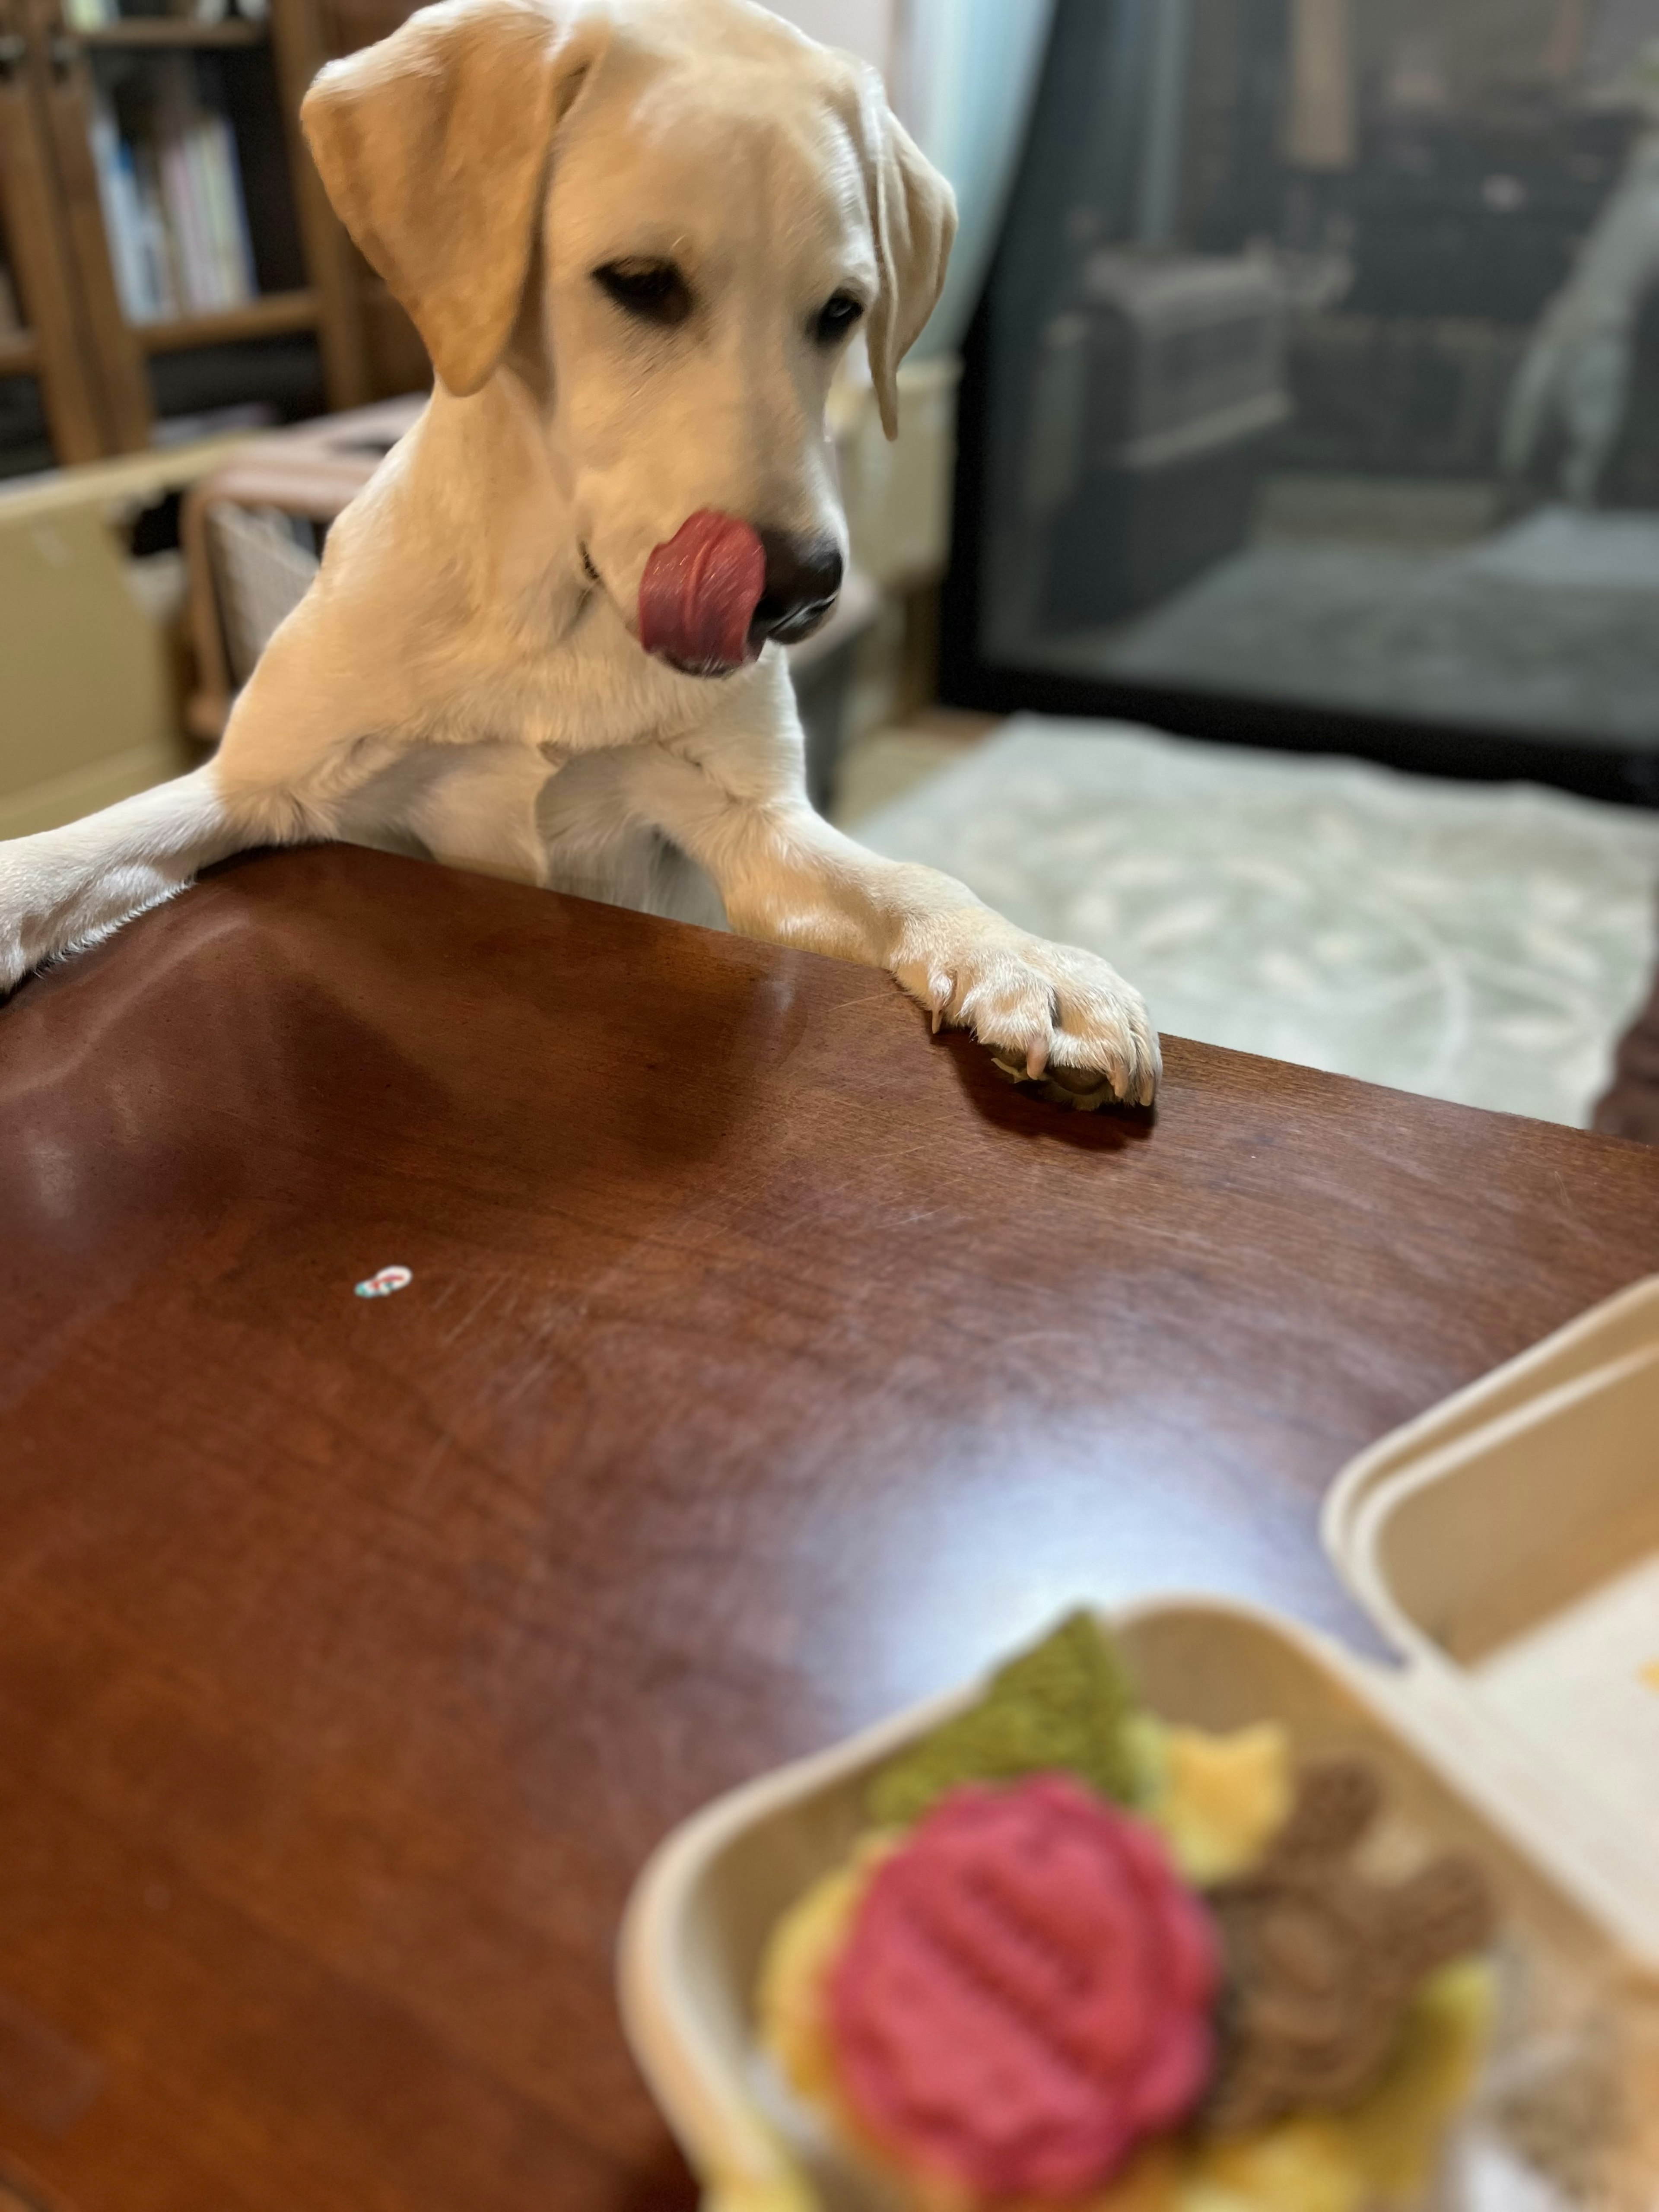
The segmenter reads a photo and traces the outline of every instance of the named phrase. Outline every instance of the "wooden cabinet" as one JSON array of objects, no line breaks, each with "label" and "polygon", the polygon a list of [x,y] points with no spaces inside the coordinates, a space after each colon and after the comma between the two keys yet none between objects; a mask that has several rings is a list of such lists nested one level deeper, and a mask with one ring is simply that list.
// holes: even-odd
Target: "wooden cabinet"
[{"label": "wooden cabinet", "polygon": [[73,272],[63,203],[51,158],[24,0],[0,0],[0,243],[5,250],[8,283],[0,303],[0,388],[12,398],[13,446],[33,459],[37,424],[58,458],[66,462],[88,460],[108,451],[100,390]]},{"label": "wooden cabinet", "polygon": [[267,0],[268,12],[217,13],[224,0],[195,0],[197,13],[118,13],[113,0],[0,0],[0,474],[137,450],[192,422],[238,408],[279,421],[352,405],[425,380],[424,356],[390,301],[380,299],[331,210],[299,131],[298,109],[306,86],[325,58],[393,27],[406,9],[380,7],[371,27],[324,17],[324,0]]}]

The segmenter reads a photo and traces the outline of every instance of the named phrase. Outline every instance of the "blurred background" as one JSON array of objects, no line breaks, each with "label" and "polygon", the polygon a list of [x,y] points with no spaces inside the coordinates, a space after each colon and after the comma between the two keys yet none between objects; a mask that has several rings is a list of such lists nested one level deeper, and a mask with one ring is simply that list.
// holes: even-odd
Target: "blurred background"
[{"label": "blurred background", "polygon": [[[1659,1010],[1647,1042],[1637,1018],[1653,986],[1659,803],[1659,0],[794,0],[780,11],[882,70],[896,108],[958,190],[963,228],[947,295],[904,372],[900,441],[881,439],[866,378],[849,374],[831,411],[857,564],[836,621],[795,659],[815,799],[878,848],[945,866],[1030,927],[1103,951],[1145,989],[1166,1029],[1482,1105],[1659,1137]],[[329,524],[412,415],[430,373],[416,334],[335,224],[296,132],[298,99],[319,63],[386,33],[407,10],[384,0],[0,0],[0,837],[64,821],[199,759],[275,624],[306,586]]]}]

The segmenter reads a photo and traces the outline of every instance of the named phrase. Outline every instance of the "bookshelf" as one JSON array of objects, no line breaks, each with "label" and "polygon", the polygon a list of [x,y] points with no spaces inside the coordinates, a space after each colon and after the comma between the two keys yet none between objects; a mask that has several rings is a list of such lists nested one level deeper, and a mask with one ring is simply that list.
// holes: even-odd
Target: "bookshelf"
[{"label": "bookshelf", "polygon": [[269,39],[268,24],[234,17],[213,23],[168,17],[134,17],[108,23],[98,23],[82,27],[72,34],[88,50],[139,50],[157,48],[211,49],[264,44]]},{"label": "bookshelf", "polygon": [[407,9],[381,0],[374,22],[319,0],[0,0],[0,474],[130,453],[234,416],[278,422],[365,403],[424,380],[424,356],[335,222],[298,130],[302,92],[324,60],[393,25]]},{"label": "bookshelf", "polygon": [[179,315],[140,327],[136,333],[142,349],[153,354],[318,327],[320,313],[319,295],[308,289],[264,295],[238,306],[188,315]]}]

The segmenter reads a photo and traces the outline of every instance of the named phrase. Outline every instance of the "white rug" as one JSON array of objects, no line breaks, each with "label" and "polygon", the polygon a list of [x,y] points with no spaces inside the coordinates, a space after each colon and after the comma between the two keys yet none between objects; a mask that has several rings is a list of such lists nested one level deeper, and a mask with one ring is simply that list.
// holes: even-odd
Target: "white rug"
[{"label": "white rug", "polygon": [[1613,1045],[1645,994],[1655,956],[1659,818],[1523,785],[1480,787],[1405,775],[1360,763],[1197,744],[1126,725],[1020,719],[955,765],[857,824],[857,836],[879,852],[945,868],[1026,927],[1103,952],[1145,993],[1161,1029],[1474,1105],[1583,1125],[1607,1082]]}]

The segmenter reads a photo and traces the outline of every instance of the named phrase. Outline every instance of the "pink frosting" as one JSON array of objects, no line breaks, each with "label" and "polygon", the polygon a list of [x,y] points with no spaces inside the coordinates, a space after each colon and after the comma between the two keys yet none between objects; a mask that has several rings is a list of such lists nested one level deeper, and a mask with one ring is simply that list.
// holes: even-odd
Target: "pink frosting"
[{"label": "pink frosting", "polygon": [[840,2078],[854,2112],[876,2139],[915,2165],[943,2172],[983,2193],[1063,2197],[1109,2181],[1145,2137],[1177,2127],[1203,2094],[1215,2059],[1209,2014],[1219,1978],[1217,1941],[1204,1907],[1178,1881],[1157,1833],[1065,1776],[1048,1773],[1004,1790],[969,1784],[945,1798],[872,1875],[826,1990],[828,2022]]},{"label": "pink frosting", "polygon": [[639,617],[641,644],[684,670],[711,674],[728,672],[754,657],[748,641],[750,623],[764,588],[766,555],[759,537],[746,522],[712,510],[699,510],[684,524],[672,539],[655,547],[647,559],[640,589]]}]

